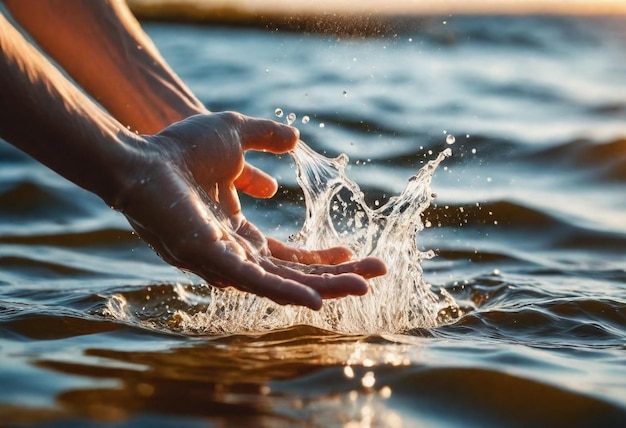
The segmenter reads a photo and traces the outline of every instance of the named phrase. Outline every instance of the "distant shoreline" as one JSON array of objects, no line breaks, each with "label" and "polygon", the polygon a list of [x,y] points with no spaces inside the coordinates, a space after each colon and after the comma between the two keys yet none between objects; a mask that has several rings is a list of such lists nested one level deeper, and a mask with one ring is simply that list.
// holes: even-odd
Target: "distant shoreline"
[{"label": "distant shoreline", "polygon": [[474,15],[493,16],[516,15],[544,15],[615,16],[626,15],[626,2],[610,0],[585,1],[570,0],[565,7],[562,1],[548,0],[531,0],[527,1],[511,0],[490,1],[450,0],[388,1],[362,0],[358,3],[338,0],[303,0],[295,1],[273,0],[126,0],[138,19],[146,21],[164,21],[260,28],[279,30],[352,35],[357,36],[371,36],[392,33],[400,21],[408,19],[463,16]]}]

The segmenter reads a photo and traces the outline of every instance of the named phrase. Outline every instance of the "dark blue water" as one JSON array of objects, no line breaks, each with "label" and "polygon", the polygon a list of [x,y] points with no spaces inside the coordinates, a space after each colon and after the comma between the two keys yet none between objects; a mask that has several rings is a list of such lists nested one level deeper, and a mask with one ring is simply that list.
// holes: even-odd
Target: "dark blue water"
[{"label": "dark blue water", "polygon": [[[436,290],[445,289],[456,299],[465,314],[448,325],[387,334],[354,336],[302,326],[264,333],[216,336],[177,328],[176,311],[191,315],[206,311],[211,288],[163,263],[134,235],[122,216],[3,142],[0,149],[0,425],[35,424],[66,427],[112,423],[118,426],[626,426],[626,29],[621,18],[527,17],[448,17],[444,19],[404,19],[379,37],[354,37],[222,27],[146,24],[145,28],[172,66],[211,110],[235,110],[253,116],[273,118],[276,107],[295,113],[304,141],[329,157],[344,152],[352,159],[348,172],[374,204],[400,192],[416,170],[446,147],[445,135],[454,134],[453,156],[439,166],[431,188],[438,195],[423,217],[428,226],[416,239],[421,250],[434,249],[438,257],[423,262],[425,280]],[[275,198],[265,202],[242,197],[245,215],[269,235],[285,239],[302,225],[305,210],[290,157],[250,156],[250,161],[276,175],[282,187]]]}]

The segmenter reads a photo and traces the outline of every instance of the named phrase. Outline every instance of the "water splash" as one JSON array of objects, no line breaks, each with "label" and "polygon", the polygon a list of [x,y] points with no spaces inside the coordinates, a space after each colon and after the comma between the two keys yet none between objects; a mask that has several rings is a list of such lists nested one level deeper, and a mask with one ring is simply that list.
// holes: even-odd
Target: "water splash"
[{"label": "water splash", "polygon": [[[422,277],[421,261],[434,255],[432,251],[422,252],[417,248],[416,235],[424,227],[420,216],[431,202],[430,184],[434,173],[441,161],[452,154],[448,147],[410,178],[403,192],[375,210],[368,206],[358,185],[347,177],[345,170],[349,158],[343,154],[333,160],[316,153],[300,140],[292,154],[297,168],[297,181],[303,190],[306,203],[306,218],[301,230],[290,238],[294,245],[310,249],[324,248],[340,245],[349,247],[357,258],[372,256],[381,258],[388,267],[388,275],[370,280],[371,288],[367,295],[325,301],[322,309],[317,312],[306,308],[278,305],[266,299],[232,290],[211,289],[206,310],[193,313],[178,310],[170,320],[170,327],[188,332],[219,334],[263,331],[304,324],[348,334],[372,334],[401,332],[420,327],[432,327],[449,321],[458,315],[458,306],[446,292],[434,293]],[[179,287],[178,293],[194,293]],[[180,295],[182,301],[190,296]]]}]

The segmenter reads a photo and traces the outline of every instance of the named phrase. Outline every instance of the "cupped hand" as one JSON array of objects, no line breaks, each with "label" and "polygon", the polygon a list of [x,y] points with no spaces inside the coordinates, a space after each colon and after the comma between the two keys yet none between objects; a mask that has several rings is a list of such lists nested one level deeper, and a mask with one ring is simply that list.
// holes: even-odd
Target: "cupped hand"
[{"label": "cupped hand", "polygon": [[158,134],[144,137],[148,141],[134,150],[132,177],[119,199],[118,209],[123,212],[137,233],[168,263],[198,275],[213,285],[220,287],[232,286],[240,290],[267,297],[280,304],[295,304],[320,310],[322,299],[365,294],[368,289],[366,279],[385,274],[386,268],[380,260],[373,258],[350,261],[351,251],[342,247],[310,251],[295,248],[273,239],[268,239],[242,215],[236,188],[254,197],[267,198],[273,196],[277,189],[276,181],[269,175],[245,162],[244,153],[249,149],[283,154],[293,149],[299,137],[297,129],[270,120],[254,119],[234,112],[197,115],[171,125]]}]

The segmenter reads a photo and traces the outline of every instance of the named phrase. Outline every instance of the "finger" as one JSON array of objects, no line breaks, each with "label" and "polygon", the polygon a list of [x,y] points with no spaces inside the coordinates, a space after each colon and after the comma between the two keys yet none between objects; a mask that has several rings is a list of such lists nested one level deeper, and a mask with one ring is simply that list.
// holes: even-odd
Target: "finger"
[{"label": "finger", "polygon": [[226,244],[222,244],[222,249],[217,253],[209,254],[217,263],[200,275],[210,282],[215,275],[215,271],[220,271],[219,276],[227,283],[231,284],[239,290],[250,292],[268,298],[281,305],[290,304],[309,307],[314,310],[320,310],[322,303],[322,298],[315,290],[289,278],[285,278],[265,270],[258,264],[243,259]]},{"label": "finger", "polygon": [[260,198],[270,198],[276,193],[278,186],[275,179],[261,170],[247,163],[246,163],[242,172],[234,182],[237,189],[253,197]]},{"label": "finger", "polygon": [[286,153],[293,150],[299,138],[299,132],[296,128],[286,125],[281,124],[272,120],[245,117],[239,128],[242,147],[244,150],[251,150],[266,151],[277,154]]},{"label": "finger", "polygon": [[308,272],[311,274],[328,274],[339,275],[347,273],[353,273],[367,279],[385,275],[387,271],[386,265],[379,259],[374,257],[368,257],[363,259],[339,264],[331,266],[325,265],[314,265],[308,266]]},{"label": "finger", "polygon": [[327,249],[313,251],[300,249],[287,245],[282,242],[272,238],[267,238],[268,245],[273,257],[279,259],[306,264],[327,264],[334,265],[348,261],[352,257],[352,253],[347,247],[335,247]]},{"label": "finger", "polygon": [[217,184],[218,190],[218,195],[219,203],[224,211],[229,217],[233,217],[239,215],[241,212],[241,207],[240,203],[234,184],[228,182],[222,182]]},{"label": "finger", "polygon": [[305,273],[286,265],[276,264],[266,259],[260,262],[262,267],[267,271],[279,276],[296,282],[304,285],[318,292],[323,299],[338,298],[353,295],[362,295],[366,294],[369,288],[368,284],[364,278],[353,273],[344,273],[339,275],[335,275],[326,273],[320,275]]}]

